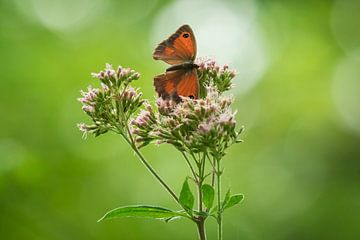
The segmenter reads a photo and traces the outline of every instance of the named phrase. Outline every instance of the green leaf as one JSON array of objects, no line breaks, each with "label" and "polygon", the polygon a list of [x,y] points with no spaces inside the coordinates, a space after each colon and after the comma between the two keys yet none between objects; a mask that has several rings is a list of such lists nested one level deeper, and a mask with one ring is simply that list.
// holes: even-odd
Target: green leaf
[{"label": "green leaf", "polygon": [[230,189],[229,189],[226,194],[221,206],[222,209],[221,210],[223,211],[225,206],[227,205],[230,199]]},{"label": "green leaf", "polygon": [[[244,196],[243,194],[238,194],[230,195],[230,189],[229,189],[226,194],[224,199],[221,203],[221,212],[222,212],[226,209],[234,206],[241,202],[243,200]],[[218,206],[214,206],[210,211],[210,215],[212,215],[218,212]]]},{"label": "green leaf", "polygon": [[242,194],[234,194],[236,195],[232,195],[228,201],[223,207],[223,211],[224,210],[228,208],[230,208],[238,204],[244,199],[244,195]]},{"label": "green leaf", "polygon": [[183,184],[182,189],[180,193],[179,201],[184,208],[188,210],[192,210],[194,203],[194,197],[191,191],[188,183],[186,178]]},{"label": "green leaf", "polygon": [[175,217],[186,217],[188,216],[184,214],[179,212],[176,212],[166,208],[156,206],[138,205],[135,205],[131,206],[126,206],[117,208],[110,211],[105,214],[102,218],[98,220],[98,222],[109,219],[125,217],[141,217],[148,218],[163,219]]},{"label": "green leaf", "polygon": [[207,184],[204,184],[202,187],[203,201],[204,205],[209,209],[213,206],[214,195],[215,193],[214,189],[211,185]]}]

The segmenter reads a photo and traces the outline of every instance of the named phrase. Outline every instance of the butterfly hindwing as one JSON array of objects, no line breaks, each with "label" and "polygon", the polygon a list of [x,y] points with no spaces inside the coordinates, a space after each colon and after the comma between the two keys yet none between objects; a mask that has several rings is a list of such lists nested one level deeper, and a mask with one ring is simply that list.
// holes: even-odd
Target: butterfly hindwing
[{"label": "butterfly hindwing", "polygon": [[169,98],[175,95],[176,95],[176,84],[181,80],[183,72],[182,70],[178,70],[174,71],[166,72],[160,75],[155,76],[154,79],[154,83],[155,89],[159,96],[165,99],[165,98]]},{"label": "butterfly hindwing", "polygon": [[184,75],[181,80],[176,87],[177,94],[181,96],[188,97],[195,99],[197,99],[199,96],[199,83],[196,69],[192,69],[191,71],[187,71]]},{"label": "butterfly hindwing", "polygon": [[159,97],[166,99],[170,98],[175,100],[177,102],[181,100],[179,96],[195,98],[198,98],[199,92],[199,86],[197,74],[196,69],[188,70],[182,69],[173,71],[169,71],[163,74],[159,75],[154,78],[154,85]]},{"label": "butterfly hindwing", "polygon": [[160,43],[156,48],[153,54],[153,58],[156,60],[162,60],[170,64],[178,64],[189,61],[193,61],[195,59],[197,50],[195,37],[192,30],[189,25],[183,25],[173,34],[167,39]]}]

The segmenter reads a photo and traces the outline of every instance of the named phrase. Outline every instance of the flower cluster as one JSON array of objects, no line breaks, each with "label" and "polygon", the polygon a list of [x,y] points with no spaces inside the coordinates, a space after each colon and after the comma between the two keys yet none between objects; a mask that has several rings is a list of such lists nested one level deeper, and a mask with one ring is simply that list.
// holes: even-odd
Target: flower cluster
[{"label": "flower cluster", "polygon": [[[233,101],[230,97],[222,96],[223,92],[230,89],[232,80],[235,75],[234,71],[229,69],[227,65],[220,66],[213,60],[197,61],[199,67],[198,71],[202,92],[200,99],[193,99],[182,97],[179,103],[170,99],[166,100],[159,98],[156,103],[156,109],[140,97],[141,93],[130,86],[131,82],[139,78],[140,74],[128,68],[118,67],[115,71],[111,65],[107,64],[105,70],[91,74],[101,81],[101,88],[89,87],[87,91],[81,91],[82,97],[78,99],[83,105],[82,110],[91,117],[93,124],[89,125],[82,123],[77,126],[84,134],[91,133],[97,136],[108,131],[113,131],[120,134],[130,136],[136,141],[140,148],[152,142],[159,143],[170,143],[180,150],[192,153],[203,152],[209,152],[214,155],[224,154],[227,147],[232,143],[237,142],[240,132],[236,130],[235,112],[232,111],[230,106]],[[138,115],[133,117],[138,111]]]},{"label": "flower cluster", "polygon": [[133,128],[132,133],[136,135],[136,140],[142,147],[153,141],[159,143],[170,143],[180,150],[195,153],[208,151],[213,155],[223,155],[227,147],[231,144],[238,141],[240,131],[236,131],[236,126],[235,113],[231,110],[230,106],[233,101],[231,97],[221,96],[215,86],[208,86],[206,89],[207,93],[205,98],[195,100],[188,98],[182,98],[181,102],[177,104],[171,100],[158,99],[156,104],[159,112],[156,112],[149,106],[138,115],[132,122]]},{"label": "flower cluster", "polygon": [[81,91],[82,98],[77,99],[83,104],[82,108],[85,113],[90,116],[93,121],[93,125],[87,125],[83,123],[78,124],[78,128],[86,135],[88,133],[93,133],[97,136],[111,130],[123,134],[129,118],[141,107],[144,102],[141,98],[141,93],[140,93],[129,85],[133,80],[137,80],[140,76],[140,74],[129,68],[124,68],[120,66],[115,70],[113,68],[111,64],[106,64],[106,69],[97,73],[93,73],[92,76],[100,80],[101,84],[101,88],[94,88],[90,86],[87,91]]},{"label": "flower cluster", "polygon": [[206,93],[206,87],[210,85],[216,86],[217,90],[220,94],[232,88],[232,80],[236,74],[234,70],[229,69],[229,66],[225,64],[226,65],[219,66],[215,60],[209,59],[202,59],[200,58],[196,60],[196,64],[200,67],[198,68],[199,76],[199,82],[201,83],[200,92],[200,97],[205,97]]},{"label": "flower cluster", "polygon": [[93,73],[91,74],[92,76],[97,78],[104,84],[110,88],[120,88],[122,84],[126,86],[134,80],[136,80],[140,78],[140,74],[133,70],[129,68],[124,68],[121,66],[117,66],[119,67],[115,70],[114,70],[111,64],[106,64],[106,66],[105,70],[101,71],[98,73]]}]

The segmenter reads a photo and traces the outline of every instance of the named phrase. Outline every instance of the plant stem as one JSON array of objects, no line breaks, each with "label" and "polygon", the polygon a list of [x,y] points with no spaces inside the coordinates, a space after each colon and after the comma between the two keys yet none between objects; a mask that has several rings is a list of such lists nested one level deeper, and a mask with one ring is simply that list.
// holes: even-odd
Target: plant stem
[{"label": "plant stem", "polygon": [[[132,139],[131,133],[129,128],[126,123],[125,127],[126,125],[127,132],[129,136],[129,138],[128,139],[126,135],[122,135],[132,148],[140,160],[151,174],[155,177],[158,181],[167,191],[174,199],[180,206],[182,206],[179,201],[179,199],[172,189],[171,189],[152,167],[143,156],[136,146],[136,145],[133,138]],[[130,141],[129,139],[130,137]]]},{"label": "plant stem", "polygon": [[[202,213],[203,211],[203,206],[202,201],[203,203],[202,185],[204,180],[205,158],[205,153],[203,157],[203,158],[199,160],[198,171],[199,169],[199,177],[197,182],[198,194],[198,209],[199,213]],[[202,216],[198,216],[196,219],[196,223],[198,228],[199,240],[206,240],[205,221],[206,218]]]},{"label": "plant stem", "polygon": [[222,215],[221,198],[221,174],[220,163],[220,159],[216,159],[217,171],[216,169],[217,181],[217,200],[218,212],[217,216],[218,230],[218,240],[222,240]]},{"label": "plant stem", "polygon": [[[211,182],[211,186],[214,187],[215,181],[215,174],[216,170],[215,167],[216,163],[214,158],[213,162],[212,166],[213,164],[213,169]],[[209,161],[212,161],[210,159],[209,157]]]},{"label": "plant stem", "polygon": [[202,159],[199,159],[199,169],[198,167],[199,172],[199,176],[197,184],[198,190],[198,211],[201,212],[203,211],[202,204],[203,201],[202,186],[204,179],[205,160],[205,154],[204,154]]},{"label": "plant stem", "polygon": [[198,230],[199,240],[206,240],[205,224],[205,219],[203,217],[199,217],[198,221],[196,222]]},{"label": "plant stem", "polygon": [[198,211],[201,212],[203,211],[202,206],[203,197],[202,192],[202,188],[201,190],[202,186],[202,179],[201,182],[198,182]]},{"label": "plant stem", "polygon": [[196,182],[197,180],[198,182],[198,179],[194,169],[190,161],[186,155],[182,150],[181,152],[187,163],[187,164],[189,167]]},{"label": "plant stem", "polygon": [[135,152],[141,161],[145,166],[151,173],[160,183],[169,193],[179,205],[181,205],[178,198],[174,192],[165,182],[157,173],[152,167],[146,160],[142,155],[138,149],[136,148],[138,147],[132,147]]}]

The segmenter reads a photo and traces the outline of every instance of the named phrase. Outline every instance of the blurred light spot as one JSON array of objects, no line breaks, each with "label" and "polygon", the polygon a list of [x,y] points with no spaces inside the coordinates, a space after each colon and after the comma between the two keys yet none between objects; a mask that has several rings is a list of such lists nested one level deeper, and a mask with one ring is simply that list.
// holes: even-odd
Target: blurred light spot
[{"label": "blurred light spot", "polygon": [[36,0],[16,0],[16,4],[21,12],[26,16],[37,20],[41,23],[46,27],[52,30],[63,32],[72,30],[77,29],[86,25],[93,21],[95,17],[107,4],[107,0],[66,0],[58,1]]},{"label": "blurred light spot", "polygon": [[115,1],[113,4],[113,8],[117,9],[120,14],[116,15],[122,20],[118,21],[119,25],[127,25],[135,23],[140,21],[149,16],[149,15],[155,8],[157,6],[158,0],[146,0],[146,3],[144,3],[144,0],[133,0],[125,2],[121,1],[117,2]]},{"label": "blurred light spot", "polygon": [[360,21],[360,0],[337,0],[334,4],[331,19],[331,23],[333,32],[338,42],[342,48],[346,51],[352,51],[360,47],[360,29],[359,25]]},{"label": "blurred light spot", "polygon": [[191,25],[196,35],[198,51],[197,57],[214,57],[221,64],[226,63],[238,71],[238,75],[235,81],[235,85],[240,85],[235,89],[242,93],[248,91],[260,80],[269,63],[260,30],[256,21],[256,7],[253,1],[249,0],[240,1],[236,4],[232,4],[221,1],[217,1],[213,0],[209,1],[202,0],[198,1],[183,0],[177,1],[162,10],[155,22],[152,37],[152,46],[155,46],[184,23]]},{"label": "blurred light spot", "polygon": [[337,65],[333,78],[332,88],[333,98],[335,102],[336,107],[346,127],[360,134],[360,109],[359,105],[360,101],[360,50],[352,54],[344,59]]},{"label": "blurred light spot", "polygon": [[0,175],[2,172],[6,172],[14,170],[22,164],[26,158],[27,153],[23,147],[18,143],[13,140],[9,139],[1,139],[0,142],[0,157],[1,155],[0,164]]}]

